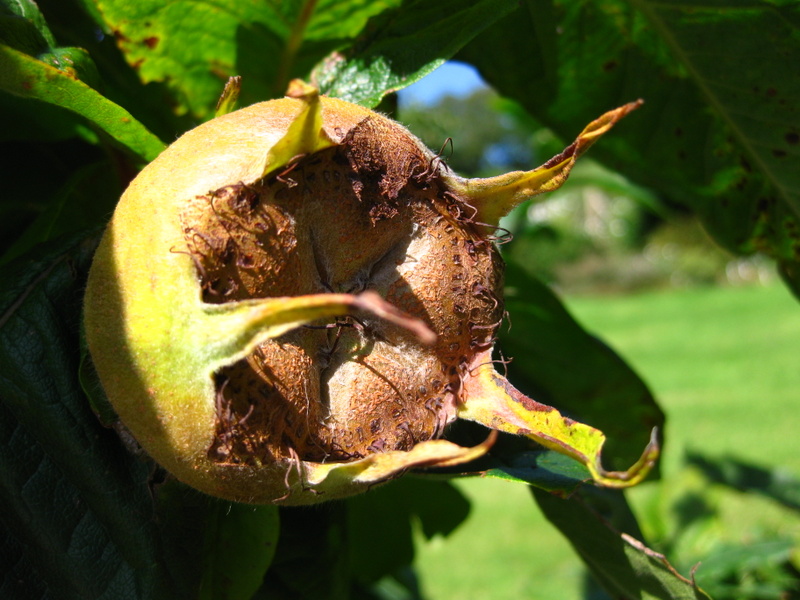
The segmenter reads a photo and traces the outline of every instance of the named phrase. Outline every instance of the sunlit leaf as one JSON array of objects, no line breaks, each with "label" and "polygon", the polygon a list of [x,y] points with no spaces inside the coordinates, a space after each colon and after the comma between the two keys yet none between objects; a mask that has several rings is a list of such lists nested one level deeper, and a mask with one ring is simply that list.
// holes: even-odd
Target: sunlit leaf
[{"label": "sunlit leaf", "polygon": [[224,87],[216,106],[214,116],[218,117],[236,110],[238,102],[238,98],[241,91],[241,76],[235,76],[229,78]]},{"label": "sunlit leaf", "polygon": [[467,4],[459,0],[443,0],[436,2],[414,0],[403,4],[402,8],[384,13],[372,22],[366,31],[347,52],[329,58],[315,71],[314,82],[324,94],[335,96],[370,107],[376,106],[387,93],[398,90],[422,78],[451,57],[477,34],[516,6],[516,0],[481,0]]},{"label": "sunlit leaf", "polygon": [[65,108],[86,118],[91,123],[107,134],[117,143],[126,148],[145,161],[151,160],[163,150],[164,144],[124,109],[110,101],[76,77],[74,72],[60,70],[10,47],[0,44],[0,90],[26,98],[39,100]]},{"label": "sunlit leaf", "polygon": [[750,541],[745,544],[735,546],[726,544],[716,548],[705,557],[697,570],[697,578],[701,584],[713,594],[715,598],[784,598],[789,591],[796,588],[797,581],[790,563],[797,543],[793,540],[784,538],[765,541]]},{"label": "sunlit leaf", "polygon": [[182,0],[166,3],[156,0],[133,2],[126,0],[96,0],[104,25],[115,37],[128,62],[136,69],[144,82],[164,82],[171,88],[177,100],[179,112],[190,112],[198,117],[210,116],[228,78],[235,75],[242,76],[242,103],[246,104],[282,95],[292,77],[307,77],[311,67],[329,53],[345,44],[363,28],[368,19],[396,3],[376,0],[359,0],[351,2],[299,0],[252,2],[209,3],[201,0]]}]

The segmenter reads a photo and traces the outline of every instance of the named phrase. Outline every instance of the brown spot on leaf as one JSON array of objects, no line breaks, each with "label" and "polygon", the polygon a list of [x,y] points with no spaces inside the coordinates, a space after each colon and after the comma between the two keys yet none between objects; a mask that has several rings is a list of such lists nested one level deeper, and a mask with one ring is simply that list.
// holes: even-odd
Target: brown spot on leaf
[{"label": "brown spot on leaf", "polygon": [[674,135],[679,137],[682,136],[683,133],[682,128],[678,127],[676,127],[674,131]]},{"label": "brown spot on leaf", "polygon": [[159,42],[159,38],[155,36],[151,36],[143,40],[143,42],[149,49],[153,49],[157,46]]},{"label": "brown spot on leaf", "polygon": [[604,63],[602,67],[604,71],[608,72],[614,70],[618,65],[617,61],[612,59]]},{"label": "brown spot on leaf", "polygon": [[797,145],[800,141],[800,135],[796,132],[790,132],[785,135],[785,141],[791,145]]},{"label": "brown spot on leaf", "polygon": [[777,91],[776,89],[771,87],[772,88],[767,89],[766,91],[766,95],[769,97],[774,97],[777,95]]},{"label": "brown spot on leaf", "polygon": [[772,155],[777,158],[783,158],[787,156],[787,152],[785,150],[779,149],[773,149],[772,151]]}]

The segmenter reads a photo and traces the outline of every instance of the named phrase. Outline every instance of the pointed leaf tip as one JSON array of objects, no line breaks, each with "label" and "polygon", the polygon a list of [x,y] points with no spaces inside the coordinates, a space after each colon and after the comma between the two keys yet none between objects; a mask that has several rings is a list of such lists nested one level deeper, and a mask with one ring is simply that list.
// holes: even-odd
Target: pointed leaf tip
[{"label": "pointed leaf tip", "polygon": [[588,124],[575,140],[561,152],[536,169],[527,172],[517,171],[489,178],[466,179],[454,178],[448,183],[471,205],[477,209],[475,220],[491,225],[496,225],[503,216],[520,203],[536,195],[558,189],[566,180],[577,159],[622,118],[643,104],[643,100],[639,99],[608,112]]},{"label": "pointed leaf tip", "polygon": [[300,79],[293,79],[289,84],[285,96],[296,99],[306,99],[318,97],[319,93],[318,89],[312,85],[308,84]]},{"label": "pointed leaf tip", "polygon": [[225,85],[222,93],[217,103],[215,111],[215,118],[231,112],[236,109],[237,104],[241,89],[241,76],[233,76],[228,79]]}]

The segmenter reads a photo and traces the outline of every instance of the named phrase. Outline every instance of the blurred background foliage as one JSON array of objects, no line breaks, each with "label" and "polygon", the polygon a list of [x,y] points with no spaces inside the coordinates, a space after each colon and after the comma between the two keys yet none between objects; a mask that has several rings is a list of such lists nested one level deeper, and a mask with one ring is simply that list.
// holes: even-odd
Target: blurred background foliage
[{"label": "blurred background foliage", "polygon": [[[647,484],[628,492],[647,538],[685,573],[692,571],[712,598],[798,598],[799,480],[795,445],[781,448],[797,424],[793,381],[800,384],[792,351],[800,326],[794,300],[786,294],[772,260],[761,253],[738,255],[715,244],[694,212],[596,162],[589,154],[576,167],[566,184],[543,201],[519,206],[501,224],[513,233],[513,240],[500,248],[509,262],[557,290],[584,326],[601,334],[646,377],[667,413],[670,449],[661,485]],[[429,574],[434,597],[448,597],[446,589],[459,588],[459,597],[478,598],[498,593],[503,597],[608,599],[592,578],[582,579],[552,555],[568,551],[550,539],[538,540],[549,549],[521,556],[503,552],[500,547],[540,546],[517,532],[514,524],[527,519],[515,510],[527,500],[521,492],[512,502],[500,497],[510,490],[492,488],[485,482],[461,482],[461,486],[475,501],[477,515],[457,534],[437,547],[422,546],[421,572]],[[450,63],[440,75],[444,91],[451,76],[471,81],[470,90],[457,95],[413,87],[401,92],[398,115],[430,148],[440,148],[450,167],[460,174],[483,177],[539,164],[563,147],[563,141],[513,101],[503,98],[462,63]],[[485,539],[493,533],[501,540],[480,554],[493,570],[507,575],[498,592],[464,569],[438,583],[449,549],[461,547],[473,536]],[[746,418],[712,424],[713,416],[750,407],[755,396],[764,401],[763,409],[774,411],[773,424],[787,418],[790,424],[779,431]],[[526,568],[562,574],[558,585],[511,575]],[[705,427],[690,399],[700,396],[710,412]],[[707,370],[690,383],[680,382],[699,363]],[[740,429],[745,422],[758,432],[746,437]],[[691,432],[699,428],[709,435],[700,439]],[[525,558],[534,559],[540,566],[526,565]],[[755,453],[762,463],[747,462]],[[499,524],[497,514],[510,515]]]},{"label": "blurred background foliage", "polygon": [[[0,515],[0,597],[15,599],[283,598],[502,599],[706,598],[691,577],[714,599],[798,599],[800,463],[796,434],[800,314],[789,290],[797,290],[798,144],[800,140],[800,9],[794,0],[627,1],[505,0],[274,0],[212,3],[195,0],[0,0],[0,138],[3,193],[0,199]],[[392,113],[464,176],[483,176],[538,165],[560,151],[593,117],[641,96],[646,102],[583,157],[563,189],[513,211],[503,224],[514,236],[501,250],[508,261],[507,296],[511,323],[502,340],[511,380],[527,392],[609,432],[608,461],[623,463],[642,446],[651,425],[666,419],[662,476],[622,495],[578,485],[584,474],[552,454],[504,438],[473,479],[406,478],[349,501],[308,508],[247,507],[208,499],[178,484],[125,447],[90,411],[80,349],[80,297],[94,242],[126,185],[168,142],[212,116],[223,85],[230,75],[243,76],[241,105],[280,96],[292,76],[310,79],[326,92]],[[416,83],[463,92],[425,97],[405,86]],[[464,91],[458,81],[478,74],[488,83]],[[449,432],[467,442],[486,433],[468,429]],[[451,58],[473,67],[453,76]]]},{"label": "blurred background foliage", "polygon": [[[649,189],[639,186],[589,157],[580,162],[570,176],[569,185],[549,195],[546,202],[520,205],[502,224],[514,234],[513,242],[504,248],[505,255],[566,294],[605,294],[708,285],[730,285],[774,281],[777,275],[768,258],[758,253],[746,256],[736,255],[716,245],[692,212]],[[453,171],[468,177],[486,177],[539,164],[562,149],[564,143],[515,102],[504,98],[483,82],[464,95],[443,94],[432,101],[423,100],[411,89],[400,104],[399,118],[431,148],[440,149]],[[449,67],[457,72],[470,66],[453,62]]]}]

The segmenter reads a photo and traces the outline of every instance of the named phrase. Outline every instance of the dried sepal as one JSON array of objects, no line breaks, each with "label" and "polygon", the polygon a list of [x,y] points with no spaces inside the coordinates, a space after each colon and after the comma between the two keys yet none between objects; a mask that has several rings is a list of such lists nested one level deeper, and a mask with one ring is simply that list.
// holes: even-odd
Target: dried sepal
[{"label": "dried sepal", "polygon": [[520,203],[537,195],[558,189],[566,180],[577,159],[589,149],[595,142],[621,119],[643,103],[639,100],[609,111],[587,125],[572,144],[540,166],[530,171],[517,171],[489,178],[471,179],[452,178],[450,185],[468,199],[477,210],[476,219],[488,224],[496,225],[503,216]]},{"label": "dried sepal", "polygon": [[634,465],[625,471],[608,471],[603,468],[601,458],[605,435],[599,430],[564,416],[556,409],[538,402],[521,393],[488,363],[477,368],[464,382],[465,395],[469,399],[460,406],[458,416],[463,419],[479,422],[493,429],[527,437],[547,448],[569,456],[587,467],[595,483],[604,487],[621,488],[635,485],[644,479],[655,464],[659,456],[659,448],[655,428],[652,433],[650,442]]}]

